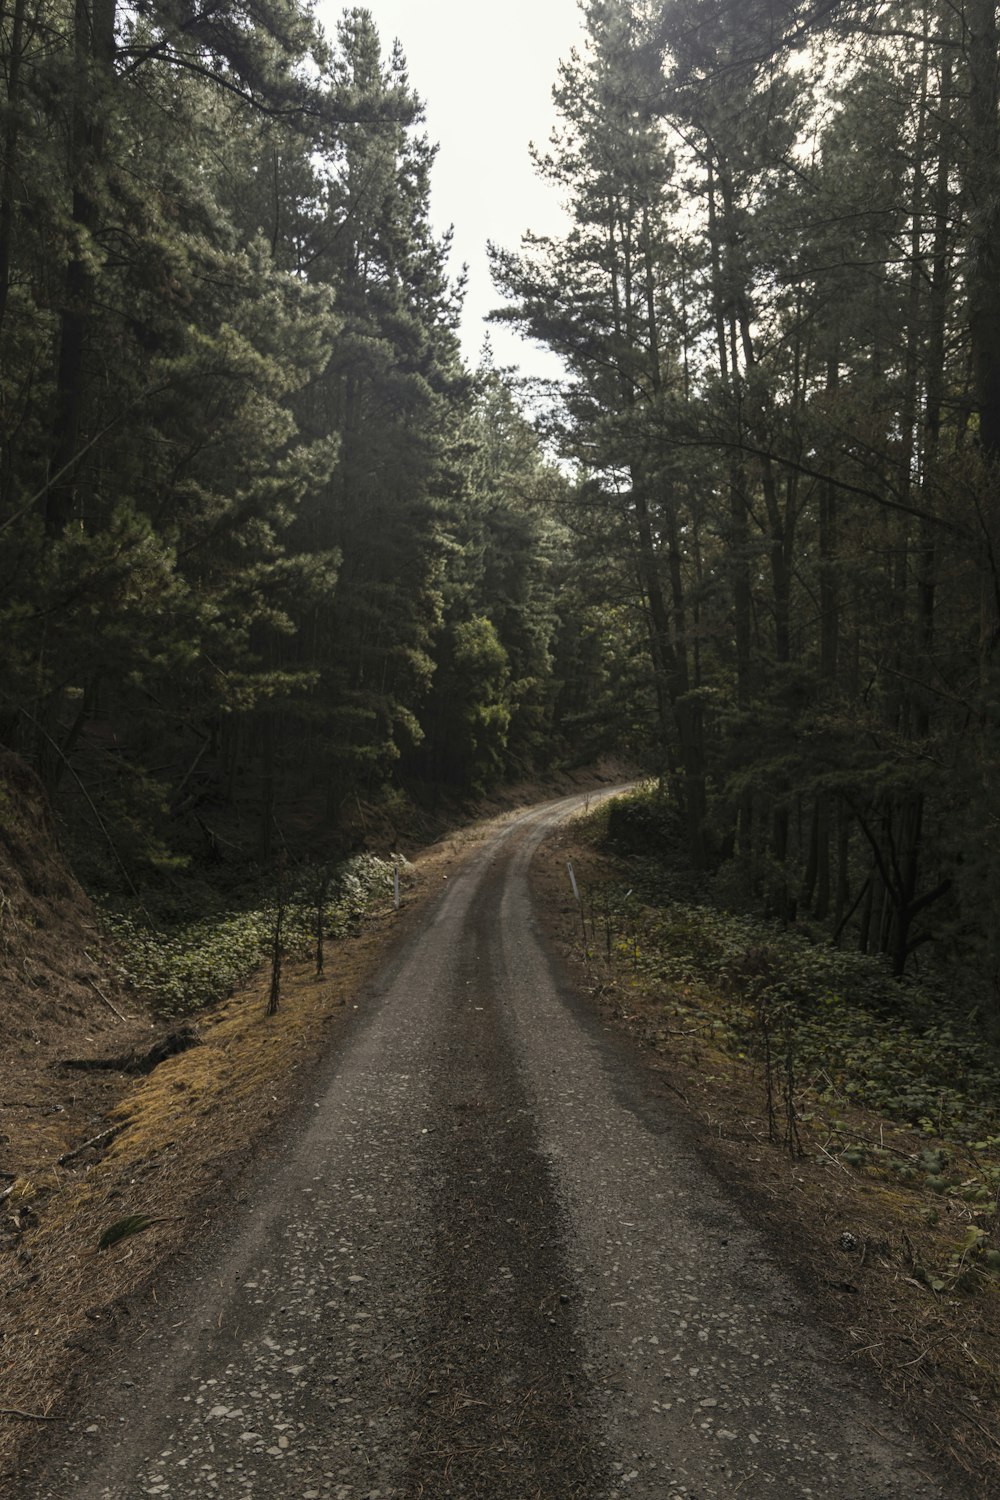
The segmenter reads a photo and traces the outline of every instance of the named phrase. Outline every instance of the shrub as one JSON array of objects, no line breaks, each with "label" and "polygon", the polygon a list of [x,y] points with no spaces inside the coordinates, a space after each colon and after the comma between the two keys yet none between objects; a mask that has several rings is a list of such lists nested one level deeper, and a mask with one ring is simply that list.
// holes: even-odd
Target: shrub
[{"label": "shrub", "polygon": [[[249,979],[263,960],[274,932],[275,904],[264,903],[246,910],[226,912],[174,925],[154,924],[143,914],[105,908],[102,917],[119,950],[123,977],[147,995],[157,1011],[166,1016],[185,1015],[225,998]],[[346,860],[334,874],[325,908],[326,933],[341,938],[392,886],[392,864],[369,853]],[[307,957],[315,940],[315,878],[301,871],[290,894],[285,926],[285,951],[296,957]]]}]

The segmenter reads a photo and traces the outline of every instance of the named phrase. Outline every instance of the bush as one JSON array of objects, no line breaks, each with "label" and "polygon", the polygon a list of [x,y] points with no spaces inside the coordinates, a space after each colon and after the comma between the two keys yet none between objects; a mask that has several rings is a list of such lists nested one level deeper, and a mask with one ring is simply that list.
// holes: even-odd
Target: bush
[{"label": "bush", "polygon": [[649,891],[649,870],[641,870],[630,894],[616,888],[608,893],[616,924],[635,934],[628,959],[647,982],[669,984],[678,1002],[710,1026],[715,1038],[731,1050],[752,1053],[762,1004],[779,1013],[793,1051],[797,1081],[827,1100],[844,1097],[898,1121],[970,1142],[1000,1130],[1000,1067],[984,1039],[948,1005],[935,986],[896,981],[882,959],[820,945],[763,921],[664,898],[662,872],[653,892]]},{"label": "bush", "polygon": [[[224,913],[174,925],[154,924],[142,913],[105,909],[103,919],[119,950],[123,977],[148,996],[157,1011],[166,1017],[189,1014],[224,998],[249,979],[262,962],[273,938],[276,909],[273,901],[246,910]],[[324,907],[326,933],[341,938],[392,886],[392,863],[364,853],[345,862],[335,872]],[[290,893],[285,920],[285,951],[298,958],[310,955],[315,941],[315,894],[319,880],[309,872],[300,872]]]}]

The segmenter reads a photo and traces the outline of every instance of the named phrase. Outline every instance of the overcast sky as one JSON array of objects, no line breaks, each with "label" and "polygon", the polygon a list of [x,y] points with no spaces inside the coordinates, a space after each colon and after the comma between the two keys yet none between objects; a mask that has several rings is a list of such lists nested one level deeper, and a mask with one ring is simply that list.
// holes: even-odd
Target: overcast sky
[{"label": "overcast sky", "polygon": [[[541,233],[558,231],[562,220],[551,190],[535,176],[528,152],[530,140],[544,146],[556,118],[550,97],[559,62],[582,37],[576,0],[505,0],[504,5],[485,5],[472,0],[373,0],[368,4],[387,52],[396,36],[403,44],[412,85],[426,104],[428,137],[440,147],[432,182],[432,217],[437,230],[455,224],[455,269],[467,261],[470,273],[462,341],[467,359],[475,362],[486,327],[481,319],[499,300],[491,285],[486,257],[487,239],[514,248],[527,228]],[[490,331],[498,364],[517,364],[528,374],[559,374],[554,357],[496,325]],[[325,30],[331,34],[344,7],[335,0],[319,0],[318,13]]]}]

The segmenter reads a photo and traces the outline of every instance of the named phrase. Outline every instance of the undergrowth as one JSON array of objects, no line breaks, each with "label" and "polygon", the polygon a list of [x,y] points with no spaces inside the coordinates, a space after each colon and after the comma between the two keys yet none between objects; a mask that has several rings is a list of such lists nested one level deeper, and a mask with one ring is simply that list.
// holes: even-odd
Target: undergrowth
[{"label": "undergrowth", "polygon": [[[267,899],[260,898],[238,910],[222,909],[194,919],[154,920],[146,910],[103,907],[103,919],[118,948],[123,979],[145,994],[159,1014],[165,1017],[185,1016],[226,997],[250,978],[268,953],[273,940],[276,915],[276,892]],[[330,876],[322,905],[324,936],[337,939],[350,933],[364,916],[392,895],[393,864],[372,854],[360,854],[340,864]],[[282,931],[284,951],[293,958],[307,957],[315,948],[318,896],[325,872],[302,870],[289,883]]]},{"label": "undergrowth", "polygon": [[[644,853],[628,855],[626,880],[608,881],[583,893],[583,911],[588,959],[619,986],[641,991],[671,1013],[671,1030],[700,1036],[731,1058],[758,1070],[764,1080],[770,1136],[794,1151],[819,1148],[864,1175],[962,1203],[975,1221],[945,1276],[930,1278],[935,1288],[969,1285],[973,1272],[993,1276],[1000,1268],[998,1201],[1000,1193],[1000,1061],[969,1015],[934,981],[896,981],[880,959],[838,949],[759,918],[725,911],[675,877],[665,859]],[[585,819],[580,832],[592,844],[601,845],[609,834],[607,807]],[[905,1148],[886,1142],[876,1118],[909,1131]],[[922,1210],[931,1223],[936,1209]]]}]

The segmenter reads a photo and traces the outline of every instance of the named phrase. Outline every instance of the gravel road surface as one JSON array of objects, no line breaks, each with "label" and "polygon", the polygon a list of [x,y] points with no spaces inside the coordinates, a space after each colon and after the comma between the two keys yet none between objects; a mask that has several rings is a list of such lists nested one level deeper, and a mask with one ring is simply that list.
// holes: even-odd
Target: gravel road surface
[{"label": "gravel road surface", "polygon": [[111,1357],[115,1368],[26,1492],[36,1500],[136,1500],[140,1495],[228,1500],[560,1500],[625,1496],[639,1500],[723,1500],[822,1496],[826,1500],[956,1500],[961,1493],[936,1477],[915,1436],[850,1375],[761,1239],[698,1163],[667,1099],[658,1098],[624,1051],[573,1008],[535,927],[526,879],[536,844],[584,798],[577,796],[523,815],[471,856],[444,888],[417,935],[391,959],[307,1104],[312,1118],[227,1209],[220,1241]]}]

